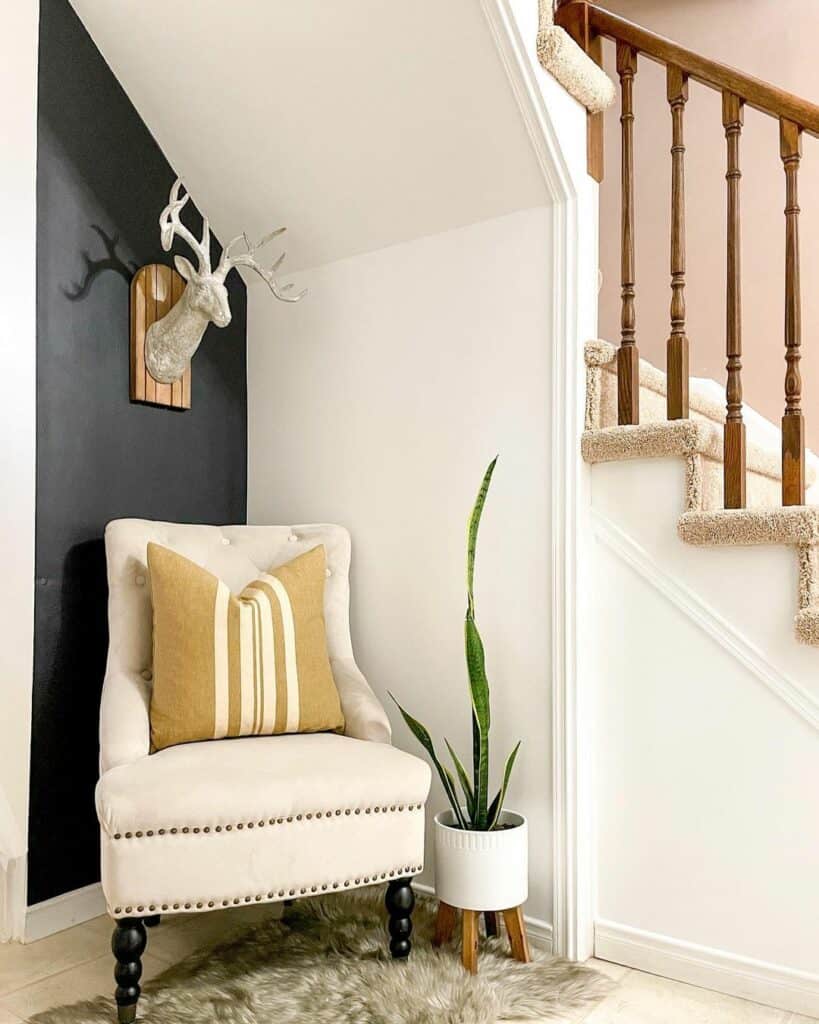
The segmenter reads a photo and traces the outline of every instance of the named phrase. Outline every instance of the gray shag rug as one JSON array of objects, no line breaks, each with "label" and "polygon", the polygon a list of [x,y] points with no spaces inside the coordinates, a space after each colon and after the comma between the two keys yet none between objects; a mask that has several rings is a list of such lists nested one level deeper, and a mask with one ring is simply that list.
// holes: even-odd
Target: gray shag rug
[{"label": "gray shag rug", "polygon": [[[481,940],[478,976],[472,977],[462,968],[456,943],[437,950],[431,945],[436,904],[420,897],[414,913],[413,950],[409,961],[391,961],[387,948],[382,888],[300,902],[288,910],[283,919],[266,921],[220,946],[194,954],[144,987],[137,1018],[147,1024],[424,1024],[493,1024],[497,1020],[563,1017],[603,998],[611,984],[603,975],[584,966],[556,959],[533,948],[533,962],[525,966],[509,957],[507,936]],[[112,998],[102,998],[52,1010],[31,1018],[31,1024],[111,1024],[117,1020]]]}]

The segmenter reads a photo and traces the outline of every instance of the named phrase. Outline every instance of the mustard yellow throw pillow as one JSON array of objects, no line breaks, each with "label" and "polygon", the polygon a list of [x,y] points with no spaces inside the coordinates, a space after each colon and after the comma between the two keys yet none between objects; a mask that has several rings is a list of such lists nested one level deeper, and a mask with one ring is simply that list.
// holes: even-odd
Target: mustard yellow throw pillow
[{"label": "mustard yellow throw pillow", "polygon": [[153,608],[153,689],[150,710],[152,748],[157,750],[185,742],[243,736],[344,730],[344,719],[327,652],[323,606],[326,554],[322,545],[257,578],[235,597],[223,581],[172,550],[150,542],[148,552]]}]

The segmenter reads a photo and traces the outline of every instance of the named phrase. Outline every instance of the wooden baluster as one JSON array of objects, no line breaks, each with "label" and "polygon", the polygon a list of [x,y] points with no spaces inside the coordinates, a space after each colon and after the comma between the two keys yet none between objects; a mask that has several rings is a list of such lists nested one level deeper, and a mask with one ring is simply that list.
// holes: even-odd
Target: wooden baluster
[{"label": "wooden baluster", "polygon": [[727,284],[726,345],[728,378],[726,391],[727,415],[724,430],[724,504],[726,508],[744,508],[746,504],[746,431],[742,415],[742,360],[741,299],[740,160],[740,139],[744,118],[744,101],[734,93],[724,92],[722,97],[723,119],[727,143]]},{"label": "wooden baluster", "polygon": [[782,418],[782,501],[784,506],[805,504],[806,473],[805,468],[805,422],[801,407],[802,380],[800,370],[801,348],[801,306],[798,183],[798,175],[802,151],[802,129],[795,123],[785,119],[780,120],[780,150],[786,176],[786,209],[785,332],[786,358],[785,394],[786,400],[785,414]]},{"label": "wooden baluster", "polygon": [[637,54],[635,49],[618,41],[617,46],[617,68],[621,84],[622,170],[621,268],[622,291],[621,345],[618,351],[618,424],[639,424],[639,352],[636,343],[635,287],[635,224],[634,201],[634,115],[633,86],[637,68]]},{"label": "wooden baluster", "polygon": [[684,109],[688,98],[688,76],[677,67],[669,66],[667,70],[667,96],[672,116],[672,149],[671,256],[670,262],[672,295],[670,308],[671,332],[667,344],[667,418],[671,420],[689,418],[689,343],[686,332],[685,274],[686,270]]}]

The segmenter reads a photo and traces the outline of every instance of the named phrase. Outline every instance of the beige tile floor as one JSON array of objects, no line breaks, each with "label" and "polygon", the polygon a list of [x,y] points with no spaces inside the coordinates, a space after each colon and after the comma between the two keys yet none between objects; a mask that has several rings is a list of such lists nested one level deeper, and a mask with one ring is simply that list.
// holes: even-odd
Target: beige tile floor
[{"label": "beige tile floor", "polygon": [[[112,924],[106,917],[102,917],[25,946],[17,944],[0,945],[0,1024],[20,1024],[44,1009],[112,991],[112,957],[108,951]],[[618,965],[593,962],[617,983],[611,994],[591,1010],[561,1024],[745,1024],[812,1024],[810,1019],[631,970]],[[222,940],[232,932],[277,912],[279,908],[251,907],[190,916],[169,917],[149,933],[148,952],[144,958],[144,979],[150,979],[197,948]]]}]

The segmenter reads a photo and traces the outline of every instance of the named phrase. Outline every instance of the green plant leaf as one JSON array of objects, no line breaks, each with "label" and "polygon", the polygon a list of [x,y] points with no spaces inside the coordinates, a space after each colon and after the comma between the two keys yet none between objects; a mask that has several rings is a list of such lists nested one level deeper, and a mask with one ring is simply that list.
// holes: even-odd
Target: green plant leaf
[{"label": "green plant leaf", "polygon": [[484,506],[495,467],[498,460],[498,455],[490,463],[484,475],[471,515],[468,528],[467,549],[467,573],[468,613],[474,617],[474,602],[473,591],[474,571],[478,531]]},{"label": "green plant leaf", "polygon": [[489,686],[485,670],[485,659],[482,641],[478,630],[473,618],[467,613],[465,624],[465,638],[466,656],[473,712],[473,733],[474,823],[477,830],[487,829],[488,799],[490,710],[489,701]]},{"label": "green plant leaf", "polygon": [[463,817],[454,782],[451,775],[438,759],[431,736],[425,726],[417,720],[402,707],[393,694],[389,693],[390,697],[396,705],[405,722],[412,733],[428,753],[438,773],[447,797],[452,807],[457,821],[462,829],[466,829],[467,825]]},{"label": "green plant leaf", "polygon": [[474,822],[474,791],[464,767],[460,759],[446,737],[445,742],[454,765],[465,797],[467,809],[470,819]]},{"label": "green plant leaf", "polygon": [[503,809],[507,789],[513,768],[522,741],[519,741],[514,748],[507,760],[503,775],[502,784],[489,809],[488,816],[489,823],[488,828],[490,831],[496,827],[498,820]]},{"label": "green plant leaf", "polygon": [[[456,814],[462,828],[466,829],[470,829],[470,822],[464,819],[463,812],[459,801],[457,797],[457,786],[454,778],[447,766],[442,764],[441,768],[446,777],[450,789],[453,795],[458,807]],[[452,797],[450,801],[452,804]]]},{"label": "green plant leaf", "polygon": [[489,740],[490,717],[489,698],[489,685],[486,677],[483,645],[474,619],[474,573],[478,533],[484,506],[498,457],[496,456],[487,467],[469,520],[467,542],[467,608],[465,626],[465,646],[473,713],[472,722],[473,744],[473,781],[474,803],[473,823],[476,829],[486,829],[488,812]]}]

